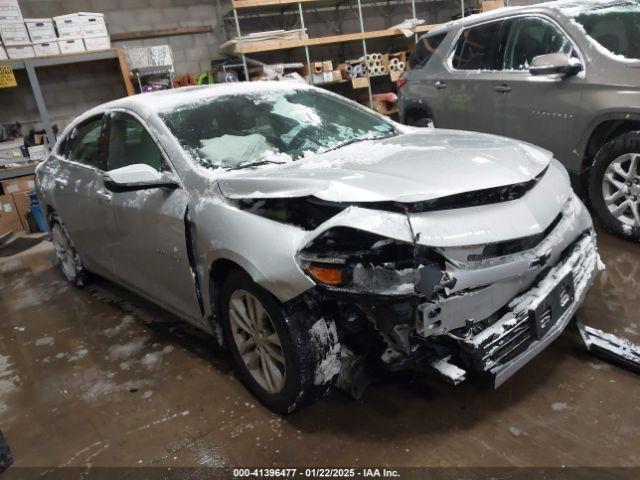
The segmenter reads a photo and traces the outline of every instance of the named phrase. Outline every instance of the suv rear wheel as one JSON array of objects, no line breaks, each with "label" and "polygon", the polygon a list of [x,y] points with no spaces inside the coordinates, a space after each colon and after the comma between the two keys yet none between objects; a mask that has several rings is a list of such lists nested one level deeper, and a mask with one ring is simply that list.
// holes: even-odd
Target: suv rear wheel
[{"label": "suv rear wheel", "polygon": [[640,241],[640,132],[629,132],[614,138],[604,145],[596,155],[589,176],[589,195],[590,203],[607,230],[621,237],[635,241]]},{"label": "suv rear wheel", "polygon": [[237,270],[228,275],[221,292],[222,328],[226,344],[240,380],[262,404],[279,413],[291,413],[302,405],[310,403],[327,392],[336,379],[340,366],[340,349],[334,324],[311,314],[305,307],[287,308],[281,304],[267,291],[258,285],[243,271]]}]

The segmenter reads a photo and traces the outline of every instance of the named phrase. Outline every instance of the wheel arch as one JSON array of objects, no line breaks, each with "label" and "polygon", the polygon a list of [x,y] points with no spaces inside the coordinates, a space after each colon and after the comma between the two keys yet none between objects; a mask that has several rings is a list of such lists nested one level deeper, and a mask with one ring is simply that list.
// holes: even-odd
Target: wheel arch
[{"label": "wheel arch", "polygon": [[409,103],[405,108],[403,114],[402,123],[409,124],[409,121],[413,119],[418,118],[423,115],[430,117],[435,122],[432,109],[427,105],[423,103]]},{"label": "wheel arch", "polygon": [[582,152],[582,161],[580,173],[582,184],[586,186],[588,182],[588,173],[599,150],[610,140],[620,135],[640,129],[640,112],[633,113],[623,112],[617,113],[609,113],[596,118],[591,123],[581,142],[579,151]]}]

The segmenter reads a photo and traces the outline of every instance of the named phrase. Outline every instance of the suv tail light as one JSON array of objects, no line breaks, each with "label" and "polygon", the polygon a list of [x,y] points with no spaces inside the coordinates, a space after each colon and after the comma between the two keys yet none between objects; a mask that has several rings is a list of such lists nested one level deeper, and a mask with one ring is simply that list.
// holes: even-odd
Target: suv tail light
[{"label": "suv tail light", "polygon": [[396,85],[397,89],[400,90],[408,81],[406,78],[402,77],[397,80]]}]

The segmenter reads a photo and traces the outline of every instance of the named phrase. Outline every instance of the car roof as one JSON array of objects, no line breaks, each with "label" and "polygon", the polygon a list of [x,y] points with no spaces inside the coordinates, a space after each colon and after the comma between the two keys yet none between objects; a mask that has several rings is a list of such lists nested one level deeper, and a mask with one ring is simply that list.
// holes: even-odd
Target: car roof
[{"label": "car roof", "polygon": [[530,12],[544,12],[554,15],[560,14],[569,17],[573,17],[593,9],[624,4],[637,4],[630,0],[556,0],[547,2],[522,6],[504,7],[472,15],[456,20],[444,24],[431,30],[427,35],[438,34],[443,33],[450,30],[473,25],[496,19],[506,18],[518,14]]},{"label": "car roof", "polygon": [[187,87],[140,94],[124,97],[98,106],[83,115],[84,117],[98,114],[107,110],[122,108],[134,110],[142,114],[157,113],[181,106],[208,100],[219,96],[245,94],[252,94],[270,92],[299,90],[303,89],[310,90],[315,88],[304,83],[292,81],[263,81],[259,82],[244,82],[224,83],[212,85]]}]

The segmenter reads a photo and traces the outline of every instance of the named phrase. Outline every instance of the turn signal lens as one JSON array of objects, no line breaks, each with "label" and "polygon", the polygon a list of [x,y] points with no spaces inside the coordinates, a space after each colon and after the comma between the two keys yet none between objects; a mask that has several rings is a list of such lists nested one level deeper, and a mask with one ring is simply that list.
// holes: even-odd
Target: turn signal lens
[{"label": "turn signal lens", "polygon": [[402,88],[408,82],[407,78],[401,77],[403,78],[399,78],[396,82],[396,87],[398,90]]},{"label": "turn signal lens", "polygon": [[336,286],[344,284],[344,276],[343,269],[338,267],[317,264],[311,263],[308,267],[308,271],[315,279],[324,284]]}]

